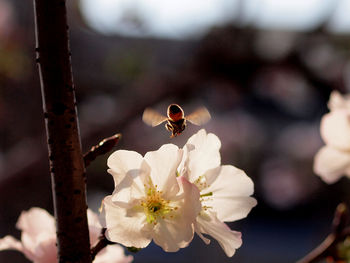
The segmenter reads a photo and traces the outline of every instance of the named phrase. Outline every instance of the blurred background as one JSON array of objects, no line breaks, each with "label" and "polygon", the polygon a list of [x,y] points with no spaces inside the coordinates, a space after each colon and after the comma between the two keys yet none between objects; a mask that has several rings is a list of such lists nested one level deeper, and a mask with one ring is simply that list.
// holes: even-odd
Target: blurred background
[{"label": "blurred background", "polygon": [[[319,134],[320,117],[327,112],[327,102],[330,92],[335,89],[344,93],[350,91],[350,62],[349,57],[350,35],[350,0],[176,0],[69,0],[68,5],[73,70],[83,148],[84,152],[104,138],[120,132],[124,136],[115,149],[135,150],[143,154],[170,142],[182,147],[189,137],[201,128],[189,125],[182,135],[171,140],[163,125],[152,129],[141,121],[143,109],[150,106],[164,114],[169,103],[179,103],[188,114],[202,104],[209,109],[213,119],[203,128],[218,135],[222,142],[222,163],[234,165],[246,171],[255,183],[255,193],[258,203],[246,219],[228,224],[231,228],[243,232],[243,245],[233,258],[227,258],[215,240],[207,247],[197,236],[189,247],[174,253],[166,253],[154,244],[134,255],[135,262],[211,262],[215,255],[216,262],[265,263],[295,262],[321,242],[329,232],[334,210],[338,202],[350,202],[350,181],[344,178],[333,185],[326,185],[312,172],[313,156],[323,144]],[[0,0],[0,237],[10,234],[20,237],[20,232],[14,227],[20,212],[34,206],[45,208],[52,213],[52,200],[44,124],[38,72],[35,63],[35,39],[32,1]],[[103,197],[113,191],[113,179],[106,171],[106,155],[98,159],[87,168],[89,206],[96,211]],[[0,262],[28,262],[19,252],[3,251],[0,255]]]}]

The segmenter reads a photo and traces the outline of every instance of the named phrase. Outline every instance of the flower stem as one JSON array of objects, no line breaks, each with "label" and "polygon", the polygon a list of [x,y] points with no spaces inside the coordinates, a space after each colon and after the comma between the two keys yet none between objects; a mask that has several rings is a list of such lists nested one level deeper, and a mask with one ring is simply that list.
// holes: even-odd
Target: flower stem
[{"label": "flower stem", "polygon": [[52,182],[53,199],[57,230],[58,261],[61,263],[66,262],[78,262],[91,263],[89,236],[86,211],[87,207],[86,201],[85,170],[80,139],[76,108],[74,87],[71,66],[65,0],[34,0],[36,39],[36,59],[39,71],[44,114],[49,155],[50,170]]},{"label": "flower stem", "polygon": [[332,233],[329,234],[321,244],[314,249],[304,257],[295,263],[314,263],[318,262],[323,259],[330,257],[336,258],[338,257],[336,249],[338,244],[346,239],[350,234],[350,228],[346,227],[349,219],[348,209],[344,203],[342,203],[337,206],[333,220],[332,227]]}]

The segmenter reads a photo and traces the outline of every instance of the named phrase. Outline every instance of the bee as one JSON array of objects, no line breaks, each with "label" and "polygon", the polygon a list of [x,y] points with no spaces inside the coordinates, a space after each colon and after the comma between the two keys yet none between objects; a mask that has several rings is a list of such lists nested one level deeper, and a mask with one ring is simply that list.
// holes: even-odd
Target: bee
[{"label": "bee", "polygon": [[183,109],[177,104],[170,104],[167,109],[167,117],[150,108],[146,108],[143,114],[142,118],[145,123],[153,127],[157,126],[166,121],[165,128],[172,133],[170,137],[172,138],[175,137],[183,132],[186,126],[186,120],[196,125],[202,125],[209,121],[211,117],[209,111],[204,107],[199,108],[189,115],[185,117]]}]

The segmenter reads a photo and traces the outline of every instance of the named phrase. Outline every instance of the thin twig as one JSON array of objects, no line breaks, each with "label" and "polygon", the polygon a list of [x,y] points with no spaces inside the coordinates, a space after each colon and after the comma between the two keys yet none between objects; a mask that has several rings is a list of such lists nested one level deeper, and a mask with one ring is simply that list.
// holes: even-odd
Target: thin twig
[{"label": "thin twig", "polygon": [[118,142],[121,137],[121,134],[116,134],[112,136],[104,139],[98,144],[92,147],[89,152],[85,153],[84,156],[85,167],[86,167],[100,155],[103,155],[112,150],[113,148]]},{"label": "thin twig", "polygon": [[103,228],[99,237],[99,241],[98,242],[95,246],[91,248],[91,256],[92,260],[94,260],[97,254],[108,245],[115,244],[115,243],[108,240],[105,236],[106,228]]},{"label": "thin twig", "polygon": [[346,226],[348,222],[349,217],[348,210],[345,204],[342,203],[337,206],[333,220],[332,227],[332,233],[329,234],[321,244],[314,249],[304,257],[295,263],[314,263],[329,256],[337,257],[336,252],[336,246],[340,243],[338,242],[343,242],[350,233],[350,228]]}]

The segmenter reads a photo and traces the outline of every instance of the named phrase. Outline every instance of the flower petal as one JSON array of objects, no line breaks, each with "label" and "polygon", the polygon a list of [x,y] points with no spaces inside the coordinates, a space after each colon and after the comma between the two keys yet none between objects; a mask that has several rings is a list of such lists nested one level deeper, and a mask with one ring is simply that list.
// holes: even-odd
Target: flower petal
[{"label": "flower petal", "polygon": [[329,184],[333,183],[337,181],[349,170],[350,166],[350,153],[338,150],[334,148],[327,146],[323,146],[318,152],[315,157],[314,162],[314,172],[322,178],[325,182]]},{"label": "flower petal", "polygon": [[[186,145],[193,145],[195,148],[184,155],[189,157],[188,166],[188,178],[192,183],[200,176],[204,174],[208,170],[214,168],[220,165],[221,159],[219,150],[221,146],[221,142],[217,136],[211,133],[207,134],[205,130],[201,129],[198,133],[190,137]],[[184,151],[188,151],[188,147],[184,147]]]},{"label": "flower petal", "polygon": [[34,253],[37,245],[39,243],[46,239],[56,238],[56,229],[54,219],[45,209],[34,207],[29,210],[22,212],[17,222],[16,227],[22,231],[21,236],[21,240],[24,247],[28,250]]},{"label": "flower petal", "polygon": [[144,158],[147,162],[151,168],[151,174],[150,174],[153,184],[157,186],[158,190],[164,191],[164,197],[167,199],[171,199],[179,190],[178,184],[176,178],[176,174],[177,168],[181,161],[182,157],[183,151],[179,149],[176,145],[170,144],[166,144],[162,146],[156,151],[147,152]]},{"label": "flower petal", "polygon": [[253,194],[254,189],[254,185],[251,179],[241,170],[231,165],[226,165],[210,170],[206,174],[207,183],[211,185],[202,191],[201,194],[212,193],[212,196],[203,200],[203,205],[210,207],[215,211],[219,220],[224,221],[235,221],[244,218],[257,203],[255,199],[249,196]]},{"label": "flower petal", "polygon": [[323,116],[320,127],[321,135],[326,144],[341,150],[350,150],[350,113],[346,110],[337,110],[329,113]]},{"label": "flower petal", "polygon": [[120,150],[118,150],[111,154],[107,160],[107,164],[110,169],[107,171],[112,174],[115,184],[115,186],[121,182],[125,176],[129,171],[134,170],[140,169],[141,164],[143,160],[143,156],[138,153],[134,151]]},{"label": "flower petal", "polygon": [[149,180],[150,172],[150,168],[146,161],[143,159],[140,169],[128,171],[122,180],[116,185],[112,195],[112,200],[115,204],[117,202],[119,206],[124,206],[122,207],[127,208],[133,205],[133,199],[139,199],[145,195],[145,189],[144,185],[147,184],[147,180]]},{"label": "flower petal", "polygon": [[100,223],[98,215],[95,213],[90,209],[87,210],[87,214],[89,230],[90,243],[93,245],[98,241],[98,239],[101,234],[102,227]]},{"label": "flower petal", "polygon": [[178,208],[175,215],[171,218],[160,219],[155,227],[153,237],[155,243],[162,247],[164,251],[170,252],[174,252],[179,250],[179,248],[183,248],[187,246],[192,241],[194,233],[193,224],[195,221],[197,216],[201,209],[199,198],[199,192],[196,186],[191,183],[184,177],[179,177],[178,179],[180,186],[180,190],[179,194],[176,199],[178,199]]},{"label": "flower petal", "polygon": [[227,225],[219,220],[214,213],[209,212],[204,215],[202,214],[197,217],[197,222],[195,226],[197,232],[209,235],[216,239],[225,252],[228,257],[232,257],[237,249],[242,245],[241,233],[236,231],[232,231]]},{"label": "flower petal", "polygon": [[135,246],[133,247],[141,248],[146,247],[151,241],[151,236],[149,232],[145,227],[146,222],[146,218],[143,211],[139,212],[135,211],[130,217],[127,213],[127,210],[118,206],[111,201],[111,196],[107,196],[103,201],[103,211],[101,215],[101,222],[103,226],[107,228],[106,232],[106,236],[108,240],[122,244],[125,246],[130,247]]},{"label": "flower petal", "polygon": [[133,258],[131,255],[125,256],[124,253],[124,249],[119,245],[108,245],[107,247],[102,250],[97,254],[95,260],[92,262],[97,263],[128,263],[132,262]]},{"label": "flower petal", "polygon": [[23,251],[22,243],[16,239],[11,236],[8,235],[1,239],[0,240],[0,250],[17,250],[21,252]]},{"label": "flower petal", "polygon": [[342,95],[340,92],[336,91],[332,91],[328,104],[328,108],[332,111],[342,109],[349,109],[350,111],[350,98],[349,94],[345,95]]}]

